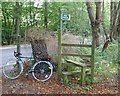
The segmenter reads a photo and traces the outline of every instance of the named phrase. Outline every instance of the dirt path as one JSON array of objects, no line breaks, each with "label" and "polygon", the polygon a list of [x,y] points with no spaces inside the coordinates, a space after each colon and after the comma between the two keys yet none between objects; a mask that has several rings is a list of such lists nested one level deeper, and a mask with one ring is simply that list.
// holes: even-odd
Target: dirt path
[{"label": "dirt path", "polygon": [[[90,85],[84,85],[82,88],[81,86],[74,89],[69,87],[64,84],[60,83],[57,79],[55,74],[54,74],[51,79],[46,82],[38,82],[33,79],[32,76],[29,76],[29,78],[24,78],[26,77],[22,76],[19,78],[15,80],[9,80],[3,77],[2,82],[2,94],[114,94],[118,94],[118,86],[117,87],[118,83],[116,82],[113,83],[115,84],[109,84],[108,82],[98,83]],[[13,95],[9,95],[11,96]],[[116,95],[118,96],[120,95]]]}]

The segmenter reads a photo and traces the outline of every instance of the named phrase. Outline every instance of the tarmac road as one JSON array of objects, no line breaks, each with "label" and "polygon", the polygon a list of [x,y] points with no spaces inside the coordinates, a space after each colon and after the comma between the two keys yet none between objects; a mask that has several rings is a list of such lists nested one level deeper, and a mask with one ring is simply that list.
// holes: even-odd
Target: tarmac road
[{"label": "tarmac road", "polygon": [[[15,46],[7,46],[5,47],[0,47],[0,66],[1,66],[7,62],[9,60],[13,58],[14,58],[14,50],[15,52],[17,47]],[[21,50],[22,56],[27,56],[28,57],[32,56],[32,50],[30,45],[21,45]]]}]

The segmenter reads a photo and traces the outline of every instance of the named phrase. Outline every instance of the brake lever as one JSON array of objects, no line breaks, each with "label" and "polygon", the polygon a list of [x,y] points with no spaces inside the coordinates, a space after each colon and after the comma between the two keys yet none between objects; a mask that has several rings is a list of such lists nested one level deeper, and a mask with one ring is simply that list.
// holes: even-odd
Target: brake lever
[{"label": "brake lever", "polygon": [[17,57],[20,55],[22,55],[22,54],[14,51],[14,56]]}]

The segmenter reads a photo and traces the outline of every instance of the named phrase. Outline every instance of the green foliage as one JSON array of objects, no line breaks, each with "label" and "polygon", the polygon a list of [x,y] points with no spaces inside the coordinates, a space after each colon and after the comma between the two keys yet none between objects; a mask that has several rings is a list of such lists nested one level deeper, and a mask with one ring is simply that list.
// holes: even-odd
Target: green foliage
[{"label": "green foliage", "polygon": [[[117,65],[118,59],[118,43],[116,39],[115,41],[111,42],[108,47],[102,54],[101,50],[102,52],[102,46],[98,46],[100,47],[96,49],[95,60],[95,74],[96,78],[100,78],[98,77],[101,76],[101,79],[105,77],[106,78],[112,78],[113,80],[114,76],[113,74],[112,76],[112,74],[117,72],[118,70],[118,63]],[[79,51],[80,53],[85,54],[89,54],[91,53],[91,49],[87,48],[80,48]],[[63,59],[69,59],[79,62],[83,61],[82,60],[82,58],[78,57],[68,56],[70,57],[66,57]],[[85,79],[85,81],[89,84],[91,84],[91,78],[90,76],[86,76]],[[75,70],[80,70],[79,67],[70,66],[70,69]]]},{"label": "green foliage", "polygon": [[[109,64],[113,64],[116,65],[117,63],[117,58],[118,50],[118,46],[117,41],[113,41],[111,44],[110,43],[108,47],[102,54],[101,49],[102,51],[102,47],[101,45],[98,49],[97,47],[96,54],[96,60],[95,58],[96,61],[96,65],[97,63],[101,64],[105,63]],[[106,62],[103,62],[104,59]]]},{"label": "green foliage", "polygon": [[67,76],[65,76],[64,79],[64,83],[68,84],[69,80]]},{"label": "green foliage", "polygon": [[[66,12],[71,14],[71,19],[70,21],[66,23],[64,21],[63,26],[63,30],[67,30],[70,31],[75,34],[82,34],[82,32],[87,30],[88,32],[90,29],[89,20],[87,14],[86,7],[85,3],[81,2],[65,2],[67,3],[61,2],[49,2],[47,6],[47,12],[48,26],[48,30],[53,31],[58,31],[59,29],[59,10],[60,8],[64,8],[68,10]],[[39,7],[34,6],[34,3],[27,2],[23,2],[19,4],[21,5],[21,6],[20,13],[21,11],[20,24],[20,35],[23,35],[20,37],[24,37],[25,35],[25,31],[31,27],[39,26],[42,30],[44,27],[44,20],[45,8],[44,3]],[[3,2],[2,5],[2,15],[3,13],[2,24],[3,29],[2,36],[8,41],[6,42],[10,41],[8,37],[7,39],[7,36],[11,36],[12,34],[16,34],[15,27],[15,22],[16,12],[15,14],[16,9],[14,8],[18,7],[15,5],[15,2]]]},{"label": "green foliage", "polygon": [[91,48],[80,48],[79,50],[80,54],[81,54],[84,55],[82,54],[87,55],[91,55]]},{"label": "green foliage", "polygon": [[95,64],[95,70],[96,74],[103,75],[106,77],[113,78],[114,78],[114,74],[113,76],[112,73],[117,73],[118,67],[117,60],[118,62],[117,58],[118,60],[118,46],[117,41],[118,40],[114,41],[113,42],[109,44],[108,48],[102,53],[101,50],[102,50],[102,46],[101,45],[98,49],[97,47],[96,53]]},{"label": "green foliage", "polygon": [[92,83],[91,78],[91,76],[85,76],[85,81],[87,84],[91,84]]},{"label": "green foliage", "polygon": [[[70,14],[71,16],[71,20],[67,22],[64,21],[63,24],[63,31],[69,31],[73,33],[78,35],[78,34],[82,35],[84,31],[85,32],[89,32],[87,33],[91,34],[91,29],[89,20],[86,6],[85,2],[51,2],[47,3],[47,12],[48,26],[48,30],[53,31],[58,31],[59,29],[59,9],[66,9],[66,13]],[[23,35],[20,37],[24,37],[25,35],[25,31],[31,27],[35,27],[36,26],[41,28],[39,29],[44,29],[44,19],[45,9],[44,2],[41,6],[41,7],[34,6],[34,2],[23,2],[19,4],[21,5],[21,7],[20,12],[21,10],[20,25],[20,35]],[[16,7],[15,2],[2,2],[2,15],[3,13],[2,24],[3,30],[2,36],[8,41],[6,42],[10,41],[8,37],[7,39],[7,36],[11,36],[12,34],[16,34],[15,31],[15,15],[16,17],[15,9]],[[109,14],[108,14],[110,7],[109,9],[109,4],[105,4],[105,27],[108,28],[109,22]],[[93,8],[95,7],[93,3]],[[4,30],[6,29],[10,31],[8,31]]]}]

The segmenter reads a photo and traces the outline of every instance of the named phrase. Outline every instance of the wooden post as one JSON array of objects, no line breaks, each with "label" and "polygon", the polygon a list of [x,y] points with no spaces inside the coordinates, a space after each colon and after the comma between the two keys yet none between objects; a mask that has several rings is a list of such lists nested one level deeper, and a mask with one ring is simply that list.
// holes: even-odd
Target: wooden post
[{"label": "wooden post", "polygon": [[93,31],[92,34],[92,50],[91,54],[92,52],[91,63],[91,81],[93,84],[94,80],[94,68],[95,56],[95,45],[96,47],[95,40],[95,35]]},{"label": "wooden post", "polygon": [[85,68],[83,67],[81,67],[81,85],[83,85],[85,76]]},{"label": "wooden post", "polygon": [[60,9],[60,31],[58,33],[58,80],[59,78],[59,81],[62,76],[62,61],[61,63],[62,55],[61,56],[62,49],[62,44],[61,46],[62,42],[62,13]]}]

